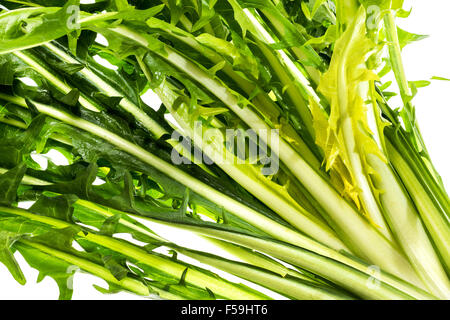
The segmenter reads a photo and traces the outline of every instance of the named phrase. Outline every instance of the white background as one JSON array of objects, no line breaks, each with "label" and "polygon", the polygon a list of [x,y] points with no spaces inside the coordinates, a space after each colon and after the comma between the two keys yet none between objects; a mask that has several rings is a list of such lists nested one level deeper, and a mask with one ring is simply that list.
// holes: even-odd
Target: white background
[{"label": "white background", "polygon": [[[421,34],[426,34],[430,37],[417,43],[407,46],[404,50],[403,55],[408,80],[428,80],[433,76],[438,76],[450,78],[450,20],[448,16],[450,9],[450,0],[430,0],[425,1],[406,1],[405,8],[409,10],[410,4],[414,5],[411,15],[408,19],[399,22],[399,26],[408,31]],[[435,166],[440,173],[448,189],[449,188],[450,168],[449,162],[450,158],[449,144],[450,136],[450,82],[444,81],[433,81],[431,86],[419,89],[419,92],[414,101],[422,133]],[[56,299],[58,295],[58,288],[52,279],[46,278],[40,283],[36,285],[37,271],[30,269],[22,258],[17,254],[17,258],[29,282],[23,287],[17,284],[4,266],[0,264],[0,299]],[[112,295],[102,295],[92,287],[92,283],[104,285],[102,281],[88,275],[76,274],[74,282],[74,299],[136,299],[134,295],[123,293]],[[189,240],[194,245],[207,245],[197,238],[179,231],[167,230],[160,230],[168,237],[177,242]],[[214,249],[214,252],[226,257],[226,253]]]}]

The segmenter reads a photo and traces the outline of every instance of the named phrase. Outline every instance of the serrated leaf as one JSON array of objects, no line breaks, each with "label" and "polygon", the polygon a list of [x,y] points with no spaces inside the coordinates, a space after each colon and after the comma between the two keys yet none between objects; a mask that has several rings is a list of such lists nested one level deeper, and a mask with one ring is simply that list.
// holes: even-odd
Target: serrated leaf
[{"label": "serrated leaf", "polygon": [[60,291],[59,298],[61,300],[70,300],[73,293],[73,288],[71,280],[74,273],[79,269],[71,264],[42,252],[37,249],[21,244],[17,246],[18,250],[30,266],[38,270],[39,272],[38,282],[42,281],[47,275],[54,279],[58,286]]},{"label": "serrated leaf", "polygon": [[18,188],[21,182],[26,171],[26,167],[23,163],[1,175],[0,176],[0,205],[9,206],[16,201],[17,193]]},{"label": "serrated leaf", "polygon": [[69,6],[78,5],[79,1],[75,0],[69,0],[62,8],[54,7],[42,7],[38,8],[30,7],[19,10],[8,11],[0,13],[0,33],[2,40],[0,47],[0,53],[4,53],[36,46],[41,44],[63,36],[67,33],[72,31],[71,26],[68,22],[73,20],[73,12],[68,10]]},{"label": "serrated leaf", "polygon": [[127,277],[128,273],[128,270],[111,255],[107,255],[102,257],[102,260],[105,266],[113,275],[119,281]]},{"label": "serrated leaf", "polygon": [[77,104],[80,94],[81,93],[77,90],[79,89],[74,88],[60,99],[59,98],[60,102],[61,102],[69,106],[74,106]]},{"label": "serrated leaf", "polygon": [[[375,213],[378,217],[379,212],[366,212],[368,206],[365,201],[373,201],[370,175],[372,171],[367,160],[368,154],[373,154],[386,161],[385,157],[372,137],[365,109],[364,101],[357,89],[360,84],[370,81],[378,80],[378,76],[364,65],[367,55],[374,46],[371,40],[366,36],[364,23],[365,19],[365,11],[360,8],[356,19],[336,42],[329,70],[322,77],[318,89],[330,101],[331,109],[327,128],[317,128],[316,132],[327,130],[326,137],[320,134],[318,142],[325,153],[326,170],[334,168],[340,178],[337,186],[345,196],[353,201],[357,207],[361,209],[371,222],[370,215]],[[350,149],[347,144],[349,135],[353,140],[354,146]],[[318,119],[319,112],[315,112],[316,121],[320,120],[324,127],[324,119]],[[345,69],[345,78],[339,75]],[[362,183],[368,188],[361,188]],[[365,194],[362,189],[366,189]]]}]

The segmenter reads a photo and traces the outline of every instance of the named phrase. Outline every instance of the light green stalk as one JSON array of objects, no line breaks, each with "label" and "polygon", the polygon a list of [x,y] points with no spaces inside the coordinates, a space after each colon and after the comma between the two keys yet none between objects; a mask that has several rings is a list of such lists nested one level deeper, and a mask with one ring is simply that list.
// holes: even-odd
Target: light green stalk
[{"label": "light green stalk", "polygon": [[380,197],[381,202],[385,211],[389,224],[393,231],[395,236],[422,280],[432,293],[444,299],[450,299],[450,283],[446,273],[442,267],[439,259],[435,252],[426,230],[413,204],[403,189],[389,166],[378,158],[373,156],[369,156],[369,163],[377,172],[376,187],[383,191]]},{"label": "light green stalk", "polygon": [[[207,185],[197,180],[176,167],[158,158],[139,147],[112,133],[96,125],[82,119],[75,117],[55,108],[39,103],[34,102],[37,109],[40,112],[107,140],[107,141],[120,149],[133,155],[148,164],[164,172],[170,177],[187,186],[193,191],[203,195],[220,206],[256,227],[264,231],[275,238],[335,260],[366,273],[368,267],[367,265],[329,248],[278,223],[233,199],[221,193]],[[403,284],[391,276],[385,281],[389,281],[397,286]],[[21,106],[26,107],[25,101],[12,96],[10,100],[15,100]],[[390,260],[390,256],[386,255],[383,257]],[[413,283],[417,281],[413,276]],[[404,274],[401,278],[405,278]]]},{"label": "light green stalk", "polygon": [[[196,38],[180,29],[175,26],[169,24],[155,18],[153,18],[146,22],[153,28],[158,28],[169,34],[173,37],[185,43],[198,52],[206,57],[215,64],[223,62],[223,57],[213,50],[199,43]],[[297,133],[293,127],[287,123],[283,128],[288,136],[295,141],[295,148],[314,168],[320,168],[320,163],[304,141]],[[262,112],[264,116],[273,121],[278,121],[280,111],[272,99],[266,93],[260,92],[251,100],[258,107],[258,111]],[[252,82],[244,78],[234,71],[231,65],[227,63],[221,70],[235,82],[249,97],[255,90],[260,90]],[[275,60],[273,68],[277,68],[279,76],[283,78],[284,83],[290,83],[289,76],[280,65]],[[288,91],[296,98],[304,100],[303,96],[296,96],[295,89],[294,92],[292,86],[288,86]],[[272,57],[270,52],[268,58]]]},{"label": "light green stalk", "polygon": [[[258,238],[243,234],[221,230],[213,229],[190,225],[156,220],[148,217],[143,217],[143,219],[151,221],[155,223],[191,231],[201,235],[229,242],[268,254],[274,257],[296,266],[300,267],[329,280],[342,287],[362,297],[370,299],[434,299],[433,296],[409,283],[378,269],[373,269],[374,266],[365,265],[357,260],[349,259],[350,263],[346,264],[339,263],[331,257],[327,259],[322,255],[316,253],[279,242],[268,239]],[[371,272],[371,270],[378,270],[378,272]],[[335,257],[340,256],[337,253]],[[354,266],[349,268],[350,265]]]},{"label": "light green stalk", "polygon": [[[333,254],[335,251],[328,248],[286,226],[280,224],[251,208],[228,196],[223,194],[210,186],[194,178],[177,167],[167,162],[148,152],[142,148],[103,128],[80,118],[75,117],[53,107],[36,102],[33,102],[38,111],[75,127],[86,131],[107,141],[122,150],[135,156],[142,161],[164,172],[170,177],[188,187],[193,191],[221,206],[226,210],[232,213],[275,238],[312,250],[317,250]],[[27,106],[24,99],[11,96],[10,100],[19,105],[26,108]]]},{"label": "light green stalk", "polygon": [[437,209],[435,205],[428,196],[427,192],[417,178],[401,154],[394,148],[389,140],[387,140],[386,144],[389,151],[390,157],[395,165],[397,171],[401,177],[403,182],[408,190],[413,190],[410,195],[419,211],[422,219],[436,246],[448,269],[450,265],[450,222],[447,216]]},{"label": "light green stalk", "polygon": [[[28,185],[43,186],[47,186],[52,184],[48,182],[37,178],[25,175],[22,180],[22,183]],[[0,167],[0,175],[5,173],[9,170]]]},{"label": "light green stalk", "polygon": [[[186,266],[161,256],[149,253],[129,243],[110,237],[102,235],[80,231],[76,236],[81,238],[127,256],[134,260],[149,266],[176,278],[181,278],[186,268]],[[226,297],[230,299],[247,299],[251,300],[264,298],[263,296],[248,291],[232,284],[223,281],[194,269],[189,269],[185,276],[185,281],[195,286],[202,288],[208,288],[221,297]],[[70,227],[72,225],[64,221],[58,220],[48,217],[35,215],[24,210],[9,208],[0,208],[0,211],[20,216],[52,226],[59,229]],[[65,257],[64,260],[68,259],[72,255],[65,255],[59,252],[57,257]],[[83,269],[83,264],[73,263]],[[43,252],[48,252],[44,248]]]}]

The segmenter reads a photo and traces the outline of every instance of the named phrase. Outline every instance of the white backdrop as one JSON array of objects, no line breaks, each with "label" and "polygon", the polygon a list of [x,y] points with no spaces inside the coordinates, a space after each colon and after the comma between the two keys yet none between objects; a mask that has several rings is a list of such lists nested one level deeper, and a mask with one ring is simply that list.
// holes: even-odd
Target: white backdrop
[{"label": "white backdrop", "polygon": [[[409,18],[399,22],[400,27],[411,32],[430,35],[430,37],[417,43],[407,46],[404,50],[404,61],[408,80],[428,80],[433,76],[438,76],[450,78],[450,35],[450,20],[448,16],[450,9],[450,0],[429,0],[427,1],[406,1],[405,8],[413,4],[414,8]],[[440,173],[448,190],[450,186],[450,153],[449,149],[450,129],[450,82],[444,81],[433,81],[431,86],[420,89],[414,101],[422,133],[435,166]],[[25,287],[18,285],[10,275],[5,267],[0,264],[0,299],[56,299],[58,295],[58,288],[52,279],[46,278],[40,283],[36,285],[37,271],[28,268],[25,261],[17,255],[18,260],[22,267],[28,282]],[[112,295],[102,295],[93,288],[91,284],[105,285],[102,281],[90,276],[82,274],[76,274],[74,282],[74,299],[136,299],[134,295],[123,293]],[[201,239],[179,231],[175,233],[168,230],[160,230],[175,242],[188,241],[195,247],[207,245]],[[226,256],[225,252],[219,254]]]}]

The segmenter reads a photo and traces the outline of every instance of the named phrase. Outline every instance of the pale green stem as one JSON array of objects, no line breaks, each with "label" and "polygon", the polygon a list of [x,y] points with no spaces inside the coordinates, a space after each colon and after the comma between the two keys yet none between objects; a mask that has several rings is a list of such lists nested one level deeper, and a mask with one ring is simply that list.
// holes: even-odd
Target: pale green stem
[{"label": "pale green stem", "polygon": [[[91,233],[86,233],[81,231],[76,235],[79,237],[125,255],[141,263],[148,265],[176,278],[181,278],[186,268],[186,266],[166,258],[161,257],[157,255],[151,254],[146,251],[126,242],[107,236]],[[208,288],[220,296],[232,299],[247,299],[252,300],[257,299],[261,299],[262,296],[241,289],[232,284],[223,281],[219,279],[205,274],[195,269],[189,269],[185,277],[186,282],[201,288]],[[0,211],[5,212],[24,217],[47,224],[60,229],[66,228],[72,226],[69,223],[59,220],[44,216],[39,216],[28,212],[24,210],[8,208],[0,208]],[[77,263],[75,264],[83,268],[82,266]]]},{"label": "pale green stem", "polygon": [[105,280],[108,282],[124,288],[139,295],[147,296],[149,295],[149,291],[146,285],[139,281],[128,277],[118,281],[109,270],[101,266],[89,261],[67,253],[48,247],[44,245],[26,240],[19,240],[19,251],[20,249],[20,245],[24,245],[31,247],[49,255],[79,267],[81,269]]},{"label": "pale green stem", "polygon": [[402,180],[408,190],[413,190],[410,194],[418,210],[423,221],[448,269],[450,266],[450,223],[448,218],[445,214],[438,210],[433,202],[428,196],[427,192],[418,180],[406,161],[405,161],[400,153],[394,148],[389,140],[386,140],[386,144],[391,160]]},{"label": "pale green stem", "polygon": [[161,86],[155,90],[178,123],[204,153],[209,157],[230,176],[253,194],[292,225],[313,238],[337,250],[346,249],[345,245],[339,240],[331,229],[296,203],[282,187],[272,182],[262,175],[253,165],[246,163],[240,163],[238,158],[225,147],[224,142],[226,139],[220,131],[215,133],[214,139],[210,139],[203,129],[197,130],[189,119],[189,107],[183,103],[179,106],[177,110],[173,110],[172,106],[176,98],[168,86],[163,82]]},{"label": "pale green stem", "polygon": [[442,267],[422,222],[411,201],[402,189],[398,180],[389,166],[375,155],[368,155],[368,163],[374,168],[377,173],[378,177],[375,181],[377,189],[383,190],[380,199],[386,213],[388,221],[393,231],[395,236],[419,275],[432,294],[444,299],[450,299],[450,283],[446,273]]},{"label": "pale green stem", "polygon": [[[363,166],[363,162],[359,153],[357,142],[355,137],[360,133],[354,132],[361,129],[355,127],[360,124],[354,123],[353,119],[354,115],[350,111],[351,107],[348,98],[348,94],[353,88],[348,88],[347,71],[346,67],[348,64],[347,57],[350,56],[349,51],[352,49],[351,44],[356,34],[359,27],[355,25],[355,30],[352,35],[352,37],[348,42],[350,45],[346,45],[341,55],[343,60],[339,63],[339,68],[337,72],[337,91],[339,107],[339,116],[341,127],[341,133],[343,137],[345,152],[349,161],[348,168],[355,182],[362,205],[365,211],[378,226],[381,233],[392,242],[393,240],[392,236],[372,191],[369,180],[368,174]],[[359,23],[364,23],[361,18]]]},{"label": "pale green stem", "polygon": [[179,249],[181,253],[202,263],[204,263],[224,271],[238,276],[270,289],[284,295],[294,299],[305,300],[345,300],[352,299],[351,297],[343,294],[341,294],[328,288],[326,289],[315,284],[294,280],[291,278],[283,278],[277,275],[243,264],[216,258],[206,255],[201,254],[188,250]]}]

